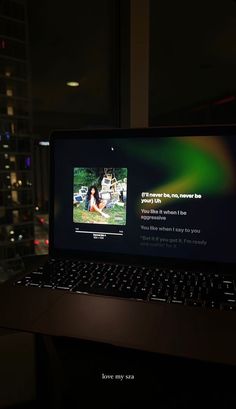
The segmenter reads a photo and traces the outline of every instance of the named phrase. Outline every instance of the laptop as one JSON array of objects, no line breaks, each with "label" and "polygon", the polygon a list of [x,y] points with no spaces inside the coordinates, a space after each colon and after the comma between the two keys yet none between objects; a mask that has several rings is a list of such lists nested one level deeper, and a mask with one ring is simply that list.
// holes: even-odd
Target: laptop
[{"label": "laptop", "polygon": [[196,126],[192,127],[165,127],[141,129],[65,130],[52,132],[50,142],[50,157],[51,169],[49,259],[45,264],[26,276],[15,281],[15,285],[69,293],[124,298],[139,302],[177,304],[195,308],[225,310],[231,314],[236,311],[235,265],[236,261],[235,243],[236,219],[236,126]]}]

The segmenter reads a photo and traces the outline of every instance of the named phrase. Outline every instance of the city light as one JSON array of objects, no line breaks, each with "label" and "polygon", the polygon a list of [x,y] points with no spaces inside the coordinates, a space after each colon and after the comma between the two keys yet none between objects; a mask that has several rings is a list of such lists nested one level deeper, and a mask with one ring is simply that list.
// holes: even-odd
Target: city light
[{"label": "city light", "polygon": [[[23,271],[23,265],[19,267],[19,256],[26,256],[35,254],[34,244],[34,197],[31,179],[33,177],[32,168],[33,143],[31,143],[31,123],[32,115],[29,109],[32,102],[32,96],[27,92],[30,83],[29,62],[29,56],[25,51],[28,46],[28,38],[22,35],[28,32],[28,22],[25,17],[27,7],[25,1],[5,2],[3,7],[0,0],[1,33],[0,38],[0,52],[4,54],[1,59],[1,93],[5,100],[1,102],[0,145],[1,155],[0,168],[1,189],[0,196],[0,207],[4,206],[1,216],[1,221],[5,223],[1,231],[1,262],[3,258],[6,275],[11,271]],[[4,16],[4,22],[1,21]]]},{"label": "city light", "polygon": [[10,97],[14,96],[13,95],[13,93],[12,89],[7,89],[6,91],[6,95]]},{"label": "city light", "polygon": [[49,141],[40,141],[39,144],[41,146],[49,146],[50,142],[49,144]]},{"label": "city light", "polygon": [[69,81],[68,83],[67,81],[67,86],[74,87],[78,87],[79,86],[79,82],[75,81]]}]

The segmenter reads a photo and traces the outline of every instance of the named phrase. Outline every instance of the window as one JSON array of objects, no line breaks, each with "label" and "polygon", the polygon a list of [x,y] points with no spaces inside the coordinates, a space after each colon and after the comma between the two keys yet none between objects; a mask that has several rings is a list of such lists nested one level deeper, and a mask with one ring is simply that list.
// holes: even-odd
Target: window
[{"label": "window", "polygon": [[6,95],[10,97],[14,96],[13,95],[13,90],[9,88],[7,88],[6,91]]},{"label": "window", "polygon": [[4,37],[5,36],[21,40],[25,40],[25,29],[24,24],[23,24],[20,22],[13,21],[3,16],[1,17],[0,18],[0,37]]},{"label": "window", "polygon": [[10,115],[14,115],[14,110],[13,106],[8,105],[7,108],[7,115],[12,116]]},{"label": "window", "polygon": [[186,0],[176,2],[172,0],[167,2],[163,0],[158,1],[150,0],[150,125],[170,124],[235,123],[236,95],[235,65],[236,61],[235,47],[236,37],[235,21],[236,17],[236,3],[232,1],[218,2],[201,0],[194,4]]},{"label": "window", "polygon": [[[57,128],[109,127],[118,125],[117,103],[119,97],[117,68],[114,63],[116,39],[115,11],[117,2],[113,0],[82,2],[71,0],[66,4],[53,0],[41,0],[40,2],[0,0],[0,155],[4,155],[0,167],[0,188],[4,189],[0,198],[5,204],[4,212],[0,210],[0,223],[4,224],[4,247],[0,247],[1,257],[14,258],[28,254],[48,252],[47,222],[48,218],[49,185],[48,181],[49,167],[49,153],[48,146],[39,145],[40,140],[47,142],[52,129]],[[80,83],[78,87],[70,87],[66,84],[71,81]],[[29,223],[27,230],[20,224]],[[32,167],[33,154],[35,162]],[[9,231],[15,231],[12,236]]]},{"label": "window", "polygon": [[20,2],[9,0],[5,1],[1,1],[0,4],[0,14],[22,21],[23,21],[25,17],[25,13],[24,4],[21,4]]}]

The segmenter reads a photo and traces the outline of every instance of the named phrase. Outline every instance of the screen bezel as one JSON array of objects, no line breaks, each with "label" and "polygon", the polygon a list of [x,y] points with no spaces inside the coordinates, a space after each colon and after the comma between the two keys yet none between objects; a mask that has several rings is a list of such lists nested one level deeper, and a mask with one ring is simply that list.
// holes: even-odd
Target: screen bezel
[{"label": "screen bezel", "polygon": [[56,248],[54,244],[54,211],[55,183],[54,185],[55,175],[54,171],[55,145],[58,139],[88,139],[131,138],[146,137],[150,138],[167,137],[210,136],[236,136],[236,125],[198,125],[196,126],[178,126],[172,127],[166,126],[147,128],[131,128],[127,129],[123,128],[87,129],[85,130],[56,130],[51,133],[50,138],[50,175],[49,216],[49,256],[56,258],[80,258],[84,260],[95,260],[106,262],[121,262],[125,264],[144,264],[153,265],[158,264],[176,266],[180,268],[197,269],[201,270],[206,268],[210,271],[224,272],[228,271],[235,272],[236,263],[231,263],[200,260],[192,260],[180,258],[170,258],[150,256],[122,254],[88,251],[76,250],[72,250]]}]

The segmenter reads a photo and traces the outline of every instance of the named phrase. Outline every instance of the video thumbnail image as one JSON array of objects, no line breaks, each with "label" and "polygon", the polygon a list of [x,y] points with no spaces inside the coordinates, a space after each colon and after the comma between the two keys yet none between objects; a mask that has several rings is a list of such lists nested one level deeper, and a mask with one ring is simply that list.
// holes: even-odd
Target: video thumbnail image
[{"label": "video thumbnail image", "polygon": [[119,225],[126,225],[126,219],[127,185],[127,168],[80,168],[78,167],[74,169],[73,211],[73,222],[77,223],[81,223]]}]

